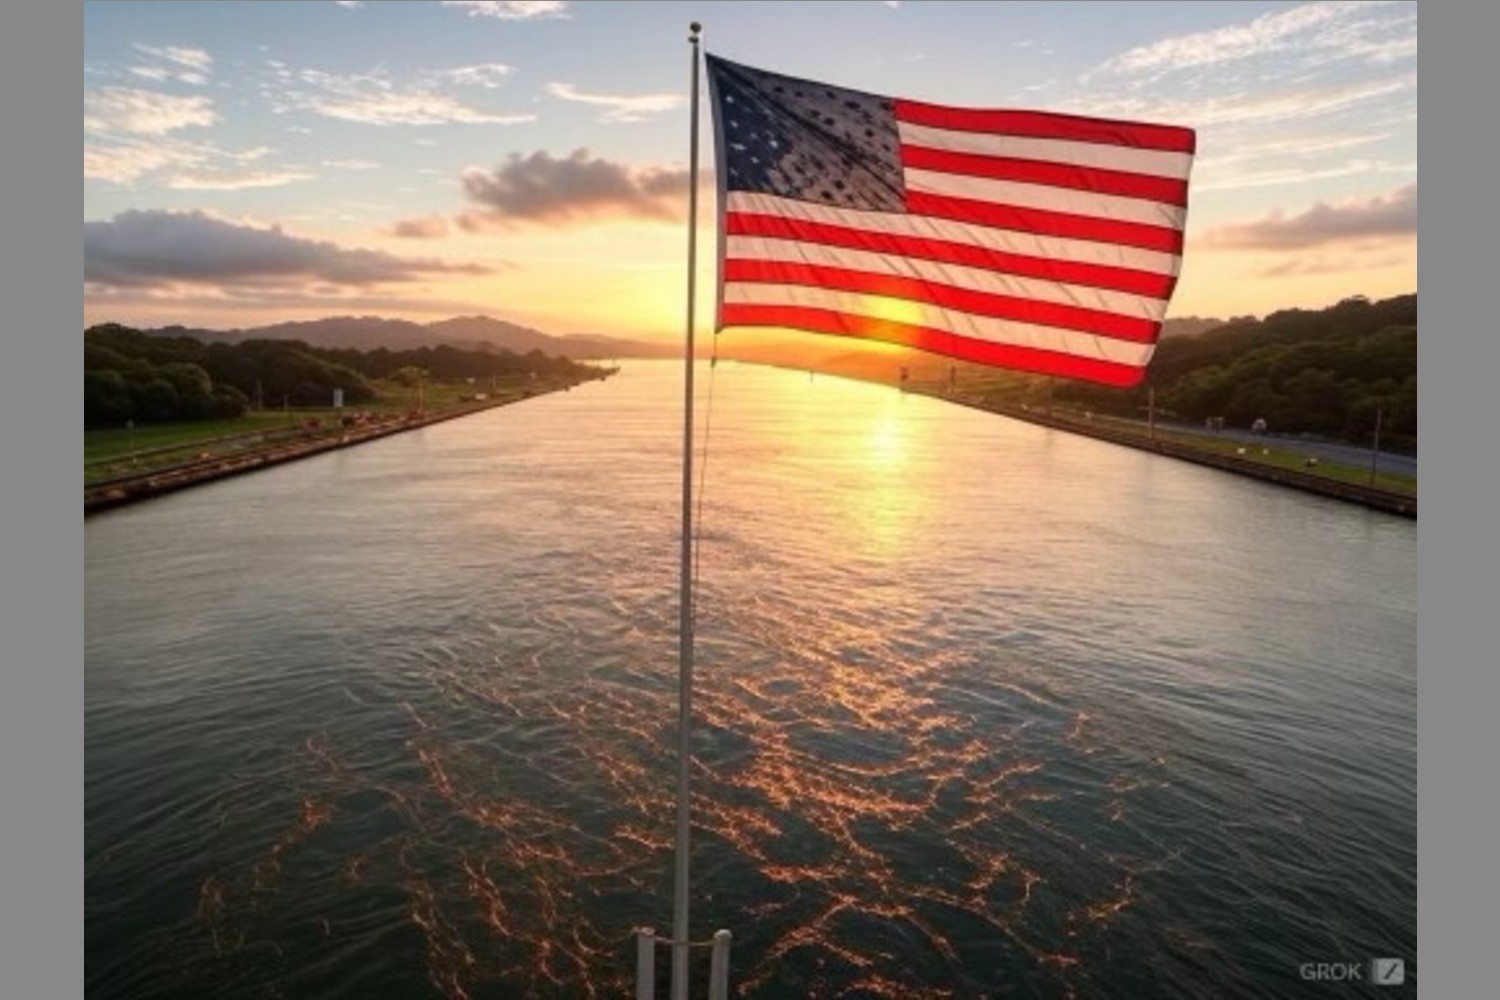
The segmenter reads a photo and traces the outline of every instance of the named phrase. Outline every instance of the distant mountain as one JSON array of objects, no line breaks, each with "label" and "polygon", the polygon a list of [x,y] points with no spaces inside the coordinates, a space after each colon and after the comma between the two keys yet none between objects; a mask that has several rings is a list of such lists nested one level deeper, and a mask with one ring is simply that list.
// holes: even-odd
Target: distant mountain
[{"label": "distant mountain", "polygon": [[402,350],[436,346],[444,341],[423,325],[407,321],[368,316],[363,317],[341,316],[309,321],[289,322],[254,328],[219,331],[173,326],[146,332],[163,336],[188,336],[201,341],[237,343],[249,340],[299,340],[318,348],[354,348],[365,351],[379,349]]},{"label": "distant mountain", "polygon": [[448,319],[427,324],[426,329],[441,342],[459,346],[467,346],[485,344],[523,354],[535,349],[551,355],[558,353],[558,338],[528,327],[486,316],[471,316]]},{"label": "distant mountain", "polygon": [[448,343],[489,345],[523,354],[535,349],[550,355],[561,355],[576,359],[651,358],[679,356],[681,352],[673,346],[590,334],[550,335],[534,329],[485,316],[472,316],[450,319],[429,324],[429,329],[438,334]]},{"label": "distant mountain", "polygon": [[[664,343],[626,340],[601,335],[569,334],[557,338],[558,352],[574,360],[611,360],[619,358],[682,358],[683,352],[680,347]],[[695,353],[702,355],[702,347]]]},{"label": "distant mountain", "polygon": [[1225,325],[1229,322],[1236,322],[1250,317],[1237,318],[1231,321],[1215,318],[1203,318],[1193,316],[1189,317],[1171,318],[1165,320],[1162,327],[1161,338],[1166,339],[1181,336],[1193,336]]},{"label": "distant mountain", "polygon": [[352,348],[364,351],[383,349],[395,351],[434,347],[444,344],[466,350],[508,350],[522,355],[536,349],[549,356],[565,356],[575,359],[651,358],[676,356],[681,353],[673,346],[604,336],[579,334],[556,336],[513,323],[484,316],[459,317],[427,324],[369,316],[341,316],[309,321],[290,322],[246,329],[216,330],[172,326],[147,332],[163,336],[187,336],[201,341],[237,343],[252,339],[297,340],[322,349]]}]

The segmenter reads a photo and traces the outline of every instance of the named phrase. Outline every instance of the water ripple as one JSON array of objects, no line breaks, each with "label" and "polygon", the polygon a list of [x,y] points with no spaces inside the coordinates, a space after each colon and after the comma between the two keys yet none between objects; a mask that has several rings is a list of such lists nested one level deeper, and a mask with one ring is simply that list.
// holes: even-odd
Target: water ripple
[{"label": "water ripple", "polygon": [[[728,366],[720,371],[699,591],[693,784],[695,927],[735,930],[734,980],[742,997],[1271,996],[1299,994],[1298,962],[1415,954],[1415,530],[1405,523],[1264,487],[874,387]],[[641,364],[615,379],[87,521],[86,904],[89,994],[101,997],[402,997],[621,996],[630,990],[634,925],[669,926],[676,693],[675,479],[671,371]]]}]

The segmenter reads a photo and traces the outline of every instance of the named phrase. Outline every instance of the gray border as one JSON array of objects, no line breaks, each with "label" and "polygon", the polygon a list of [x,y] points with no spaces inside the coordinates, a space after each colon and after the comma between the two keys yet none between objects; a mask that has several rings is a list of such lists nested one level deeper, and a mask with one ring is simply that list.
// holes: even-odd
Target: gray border
[{"label": "gray border", "polygon": [[[1495,399],[1494,228],[1479,223],[1494,218],[1494,43],[1497,18],[1490,7],[1445,4],[1441,10],[1430,0],[1420,24],[1429,58],[1422,84],[1429,117],[1424,153],[1427,195],[1422,208],[1422,256],[1427,276],[1422,298],[1421,435],[1425,440],[1421,555],[1419,561],[1419,981],[1430,997],[1493,996],[1500,988],[1492,965],[1498,919],[1493,910],[1500,866],[1494,858],[1496,688],[1494,642],[1481,628],[1495,613],[1495,530],[1473,500],[1494,495],[1492,465],[1494,418],[1486,412]],[[1454,468],[1474,471],[1470,484],[1451,478]]]},{"label": "gray border", "polygon": [[81,927],[83,832],[82,595],[78,452],[82,421],[77,400],[78,319],[63,316],[78,303],[79,233],[68,224],[62,207],[65,190],[79,181],[61,165],[77,156],[77,66],[63,57],[80,43],[82,20],[78,5],[30,3],[8,5],[0,15],[0,92],[6,136],[4,236],[4,268],[0,268],[1,336],[5,353],[0,408],[6,466],[0,594],[0,786],[4,792],[0,843],[0,995],[31,998],[84,996],[85,984]]}]

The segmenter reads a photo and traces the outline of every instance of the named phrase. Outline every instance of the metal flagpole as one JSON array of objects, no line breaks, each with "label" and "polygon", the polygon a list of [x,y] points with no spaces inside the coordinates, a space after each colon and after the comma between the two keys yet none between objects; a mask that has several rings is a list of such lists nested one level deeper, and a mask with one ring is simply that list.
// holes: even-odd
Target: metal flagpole
[{"label": "metal flagpole", "polygon": [[690,26],[691,61],[690,166],[687,295],[682,498],[681,553],[677,810],[674,889],[673,958],[671,1000],[688,1000],[688,980],[690,811],[689,806],[691,699],[693,664],[693,597],[691,573],[692,523],[691,519],[693,418],[694,410],[694,359],[696,244],[698,149],[700,24],[694,21]]}]

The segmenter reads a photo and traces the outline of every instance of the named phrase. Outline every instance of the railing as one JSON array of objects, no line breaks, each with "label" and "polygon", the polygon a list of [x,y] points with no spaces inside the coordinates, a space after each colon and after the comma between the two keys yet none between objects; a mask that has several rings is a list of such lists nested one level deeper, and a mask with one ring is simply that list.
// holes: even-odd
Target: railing
[{"label": "railing", "polygon": [[[648,927],[636,930],[637,951],[636,1000],[656,1000],[656,946],[659,943],[673,949],[677,944],[673,939],[658,937],[653,929]],[[711,940],[686,943],[689,948],[711,947],[708,1000],[728,1000],[728,974],[729,952],[732,936],[726,928],[716,931]]]}]

